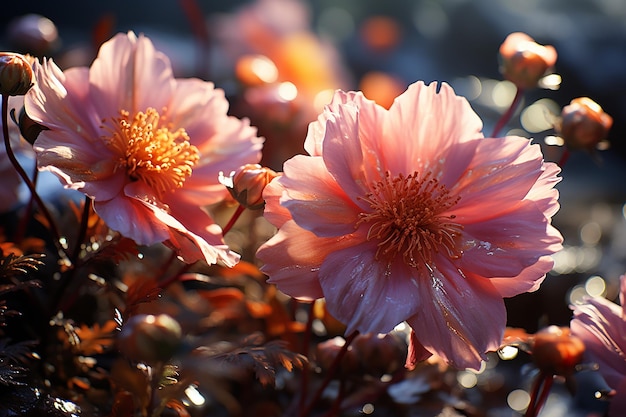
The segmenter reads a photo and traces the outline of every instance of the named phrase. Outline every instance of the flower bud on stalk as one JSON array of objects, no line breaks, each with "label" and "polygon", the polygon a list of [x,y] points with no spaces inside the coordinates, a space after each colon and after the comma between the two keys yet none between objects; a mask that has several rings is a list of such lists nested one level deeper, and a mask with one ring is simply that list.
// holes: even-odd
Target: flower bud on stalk
[{"label": "flower bud on stalk", "polygon": [[20,54],[8,52],[0,52],[0,94],[3,96],[12,96],[25,95],[33,84],[33,73],[31,65],[27,57]]},{"label": "flower bud on stalk", "polygon": [[123,326],[122,330],[118,338],[118,347],[122,354],[132,360],[149,364],[153,364],[166,361],[172,357],[181,344],[182,336],[182,331],[178,322],[170,316],[165,314],[153,315],[142,314],[131,317]]},{"label": "flower bud on stalk", "polygon": [[504,78],[512,82],[520,89],[527,89],[536,87],[539,81],[556,62],[557,58],[557,52],[553,46],[544,46],[537,43],[529,36],[520,32],[516,32],[509,35],[501,45],[499,51],[501,63],[500,70]]},{"label": "flower bud on stalk", "polygon": [[571,334],[570,329],[566,327],[550,326],[538,332],[533,336],[532,349],[532,354],[537,367],[542,371],[550,375],[558,375],[566,377],[571,375],[575,372],[575,368],[582,360],[585,347],[581,339]]},{"label": "flower bud on stalk", "polygon": [[599,143],[606,138],[613,123],[612,117],[605,113],[601,107],[595,102],[589,98],[585,97],[580,97],[572,100],[569,105],[565,106],[562,110],[560,119],[556,123],[555,129],[562,138],[568,148],[573,150],[580,149],[593,151]]},{"label": "flower bud on stalk", "polygon": [[270,181],[279,175],[275,171],[257,164],[246,164],[231,173],[230,177],[225,177],[220,173],[219,181],[228,188],[229,192],[238,203],[244,207],[253,210],[260,209],[264,206],[265,202],[262,195],[264,189]]}]

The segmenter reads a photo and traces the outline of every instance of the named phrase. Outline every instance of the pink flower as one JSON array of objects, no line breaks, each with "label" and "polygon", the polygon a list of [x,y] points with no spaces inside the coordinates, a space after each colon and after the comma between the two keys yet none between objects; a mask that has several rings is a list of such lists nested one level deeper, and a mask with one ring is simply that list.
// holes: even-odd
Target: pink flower
[{"label": "pink flower", "polygon": [[219,261],[232,266],[239,258],[224,245],[220,229],[202,207],[220,201],[228,192],[218,181],[218,173],[259,161],[262,141],[247,121],[227,116],[228,104],[223,92],[214,88],[213,84],[197,79],[174,79],[169,58],[155,50],[149,39],[141,35],[137,37],[132,33],[117,35],[101,47],[97,58],[90,67],[72,68],[62,72],[51,59],[35,65],[36,86],[28,93],[25,102],[27,112],[31,118],[49,129],[42,132],[35,143],[39,169],[54,172],[67,188],[79,190],[93,198],[95,210],[111,228],[143,245],[162,242],[176,250],[187,263],[202,259],[211,264]]},{"label": "pink flower", "polygon": [[574,316],[570,324],[572,333],[582,339],[586,347],[586,353],[591,360],[599,365],[599,371],[610,387],[616,390],[616,395],[613,396],[609,410],[609,416],[621,416],[626,408],[626,275],[622,275],[620,279],[621,283],[620,294],[620,306],[601,297],[588,298],[581,304],[572,306]]},{"label": "pink flower", "polygon": [[562,236],[551,225],[551,216],[558,210],[557,165],[543,162],[540,147],[519,136],[500,139],[482,138],[482,123],[464,98],[457,97],[448,85],[418,83],[411,85],[387,110],[355,92],[338,92],[323,114],[311,126],[304,146],[310,156],[299,155],[284,163],[284,175],[273,180],[265,190],[267,219],[280,231],[258,250],[257,256],[265,263],[263,270],[284,293],[305,301],[325,297],[330,313],[348,326],[346,332],[386,333],[405,320],[414,330],[409,358],[421,359],[435,352],[457,367],[479,367],[485,352],[499,348],[507,318],[502,298],[537,289],[553,263],[549,256],[561,248]]}]

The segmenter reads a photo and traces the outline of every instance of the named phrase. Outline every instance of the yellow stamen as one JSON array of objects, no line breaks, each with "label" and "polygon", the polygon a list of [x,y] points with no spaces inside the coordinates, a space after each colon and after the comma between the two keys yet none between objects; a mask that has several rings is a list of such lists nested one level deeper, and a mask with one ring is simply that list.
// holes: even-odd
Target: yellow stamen
[{"label": "yellow stamen", "polygon": [[154,190],[158,197],[177,188],[182,187],[185,181],[192,173],[192,169],[199,159],[199,151],[195,146],[191,145],[189,137],[183,128],[173,131],[167,125],[161,126],[162,120],[158,112],[153,108],[148,108],[145,113],[139,111],[131,118],[129,112],[124,110],[120,110],[120,117],[113,119],[113,126],[104,127],[112,133],[106,140],[110,147],[120,155],[118,167],[125,169],[130,179],[134,181],[143,181]]}]

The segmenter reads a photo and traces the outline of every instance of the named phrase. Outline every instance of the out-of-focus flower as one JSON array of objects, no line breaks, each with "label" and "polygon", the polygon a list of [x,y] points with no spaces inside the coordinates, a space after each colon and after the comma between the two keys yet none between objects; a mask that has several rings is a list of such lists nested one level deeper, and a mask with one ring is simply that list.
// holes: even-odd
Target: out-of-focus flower
[{"label": "out-of-focus flower", "polygon": [[12,20],[9,24],[7,30],[7,38],[11,45],[22,52],[27,52],[39,56],[48,54],[61,43],[56,25],[49,19],[43,16],[36,14],[26,14]]},{"label": "out-of-focus flower", "polygon": [[165,314],[153,315],[141,314],[132,317],[123,325],[117,341],[117,345],[122,354],[128,358],[135,361],[151,364],[166,361],[171,358],[181,344],[182,338],[182,330],[180,324],[170,316]]},{"label": "out-of-focus flower", "polygon": [[222,64],[222,68],[231,69],[225,76],[231,76],[234,71],[244,88],[241,99],[233,105],[234,114],[244,114],[249,117],[267,139],[262,164],[277,170],[286,159],[302,152],[302,141],[297,139],[305,136],[307,123],[316,116],[335,90],[346,86],[349,78],[338,53],[332,44],[321,39],[311,30],[310,10],[306,2],[299,0],[256,0],[237,9],[236,13],[220,17],[214,27],[215,37],[226,62],[232,60],[232,66]]},{"label": "out-of-focus flower", "polygon": [[262,194],[265,187],[278,175],[275,171],[257,164],[247,164],[230,173],[230,177],[225,177],[221,172],[219,178],[220,182],[225,185],[232,196],[238,203],[247,208],[252,210],[262,208],[265,203]]},{"label": "out-of-focus flower", "polygon": [[218,181],[218,174],[260,159],[261,140],[247,120],[240,120],[227,115],[228,103],[222,90],[215,89],[212,83],[196,79],[174,79],[168,58],[154,49],[152,42],[144,36],[137,37],[132,33],[117,35],[101,47],[98,57],[89,68],[79,67],[62,72],[51,59],[35,65],[36,85],[25,99],[26,113],[34,121],[49,129],[41,132],[35,143],[39,168],[55,173],[67,188],[79,190],[93,198],[95,210],[111,228],[143,245],[163,242],[175,250],[187,263],[202,259],[211,264],[219,261],[232,266],[239,258],[224,245],[220,229],[202,207],[221,201],[228,192]]},{"label": "out-of-focus flower", "polygon": [[0,93],[4,96],[16,96],[26,94],[33,84],[33,73],[30,62],[28,58],[20,54],[8,52],[0,52]]},{"label": "out-of-focus flower", "polygon": [[265,191],[265,216],[280,231],[256,252],[271,283],[295,298],[307,300],[325,297],[330,314],[347,324],[347,333],[387,333],[405,320],[417,334],[412,347],[416,357],[423,358],[426,351],[436,353],[457,367],[478,368],[487,351],[499,348],[507,316],[502,298],[537,289],[553,263],[549,255],[561,248],[562,235],[551,225],[551,218],[558,209],[556,185],[559,168],[553,163],[544,163],[539,146],[519,137],[483,138],[481,121],[464,98],[458,97],[447,84],[425,86],[419,81],[398,97],[388,111],[357,93],[338,92],[326,110],[311,126],[304,146],[310,156],[298,155],[285,163],[283,175],[273,180]]},{"label": "out-of-focus flower", "polygon": [[581,339],[586,347],[586,354],[590,360],[598,364],[598,370],[610,387],[617,391],[612,398],[608,414],[613,417],[621,416],[626,406],[626,275],[621,275],[620,280],[620,293],[619,297],[621,306],[611,302],[602,297],[586,298],[583,303],[572,306],[574,315],[570,325],[572,333]]},{"label": "out-of-focus flower", "polygon": [[549,45],[545,46],[536,43],[533,38],[524,33],[518,32],[509,34],[501,45],[499,51],[501,64],[500,71],[504,78],[512,82],[520,89],[528,89],[536,87],[539,81],[556,62],[557,58],[557,53],[555,48]]},{"label": "out-of-focus flower", "polygon": [[556,132],[560,135],[568,148],[573,149],[581,149],[589,151],[595,150],[598,144],[606,138],[613,123],[612,117],[604,112],[602,108],[594,101],[587,97],[580,97],[572,100],[569,105],[565,106],[562,110],[560,119],[557,120],[555,127]]}]

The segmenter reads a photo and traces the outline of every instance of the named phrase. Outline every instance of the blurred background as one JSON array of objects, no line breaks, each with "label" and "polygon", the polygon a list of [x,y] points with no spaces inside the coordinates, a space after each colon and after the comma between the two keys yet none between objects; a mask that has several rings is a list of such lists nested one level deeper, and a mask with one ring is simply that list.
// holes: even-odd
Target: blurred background
[{"label": "blurred background", "polygon": [[529,137],[543,146],[546,160],[559,161],[564,149],[553,140],[552,120],[573,98],[587,96],[599,103],[614,120],[605,149],[593,152],[573,151],[563,170],[560,188],[562,208],[553,221],[565,237],[565,249],[555,257],[555,267],[539,291],[508,300],[509,324],[532,332],[549,324],[568,325],[571,314],[568,306],[586,295],[600,295],[616,301],[619,276],[626,272],[626,77],[626,3],[622,0],[409,0],[257,0],[109,0],[101,3],[78,0],[5,2],[0,15],[0,49],[50,56],[63,68],[91,63],[100,44],[116,33],[130,30],[147,35],[172,61],[177,77],[194,76],[209,80],[225,90],[231,102],[231,113],[250,119],[267,139],[263,162],[279,171],[283,161],[302,150],[307,124],[314,119],[334,89],[359,89],[385,107],[413,81],[448,81],[460,95],[465,95],[484,122],[486,137],[512,101],[516,89],[499,74],[498,48],[510,32],[524,31],[541,44],[555,46],[559,56],[554,71],[562,77],[559,89],[538,89],[526,92],[521,106],[507,126],[508,133]]}]

